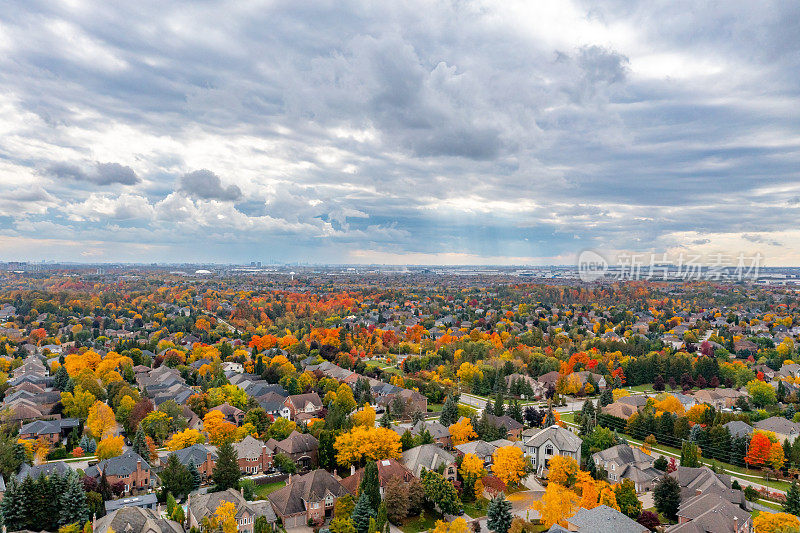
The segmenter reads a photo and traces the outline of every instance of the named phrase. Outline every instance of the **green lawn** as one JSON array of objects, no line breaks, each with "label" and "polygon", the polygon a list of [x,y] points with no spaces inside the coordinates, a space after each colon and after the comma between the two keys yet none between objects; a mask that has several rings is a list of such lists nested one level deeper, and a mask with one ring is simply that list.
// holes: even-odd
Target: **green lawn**
[{"label": "green lawn", "polygon": [[435,404],[429,403],[427,406],[429,412],[441,412],[443,408],[443,404]]},{"label": "green lawn", "polygon": [[262,485],[256,485],[255,492],[255,496],[257,500],[262,500],[266,498],[269,494],[285,486],[285,484],[282,480],[278,482],[270,483]]},{"label": "green lawn", "polygon": [[427,509],[422,512],[420,516],[407,519],[399,528],[405,533],[417,533],[435,528],[435,521],[443,518],[439,515]]},{"label": "green lawn", "polygon": [[639,385],[630,387],[626,387],[624,388],[629,389],[632,391],[641,392],[645,392],[650,393],[655,391],[653,388],[652,384],[643,384]]},{"label": "green lawn", "polygon": [[370,361],[366,363],[367,367],[371,366],[383,369],[390,367],[393,367],[394,365],[389,364],[382,361]]},{"label": "green lawn", "polygon": [[488,505],[488,501],[486,499],[482,499],[474,502],[463,503],[463,507],[465,514],[470,516],[472,518],[478,518],[486,516],[486,510]]}]

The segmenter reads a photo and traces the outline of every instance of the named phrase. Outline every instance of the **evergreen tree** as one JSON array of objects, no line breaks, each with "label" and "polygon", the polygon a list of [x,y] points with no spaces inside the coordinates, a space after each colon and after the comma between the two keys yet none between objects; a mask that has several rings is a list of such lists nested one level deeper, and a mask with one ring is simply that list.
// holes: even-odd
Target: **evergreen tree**
[{"label": "evergreen tree", "polygon": [[448,427],[458,421],[458,411],[457,400],[452,395],[448,395],[444,402],[440,418],[440,423],[446,427]]},{"label": "evergreen tree", "polygon": [[67,489],[58,495],[59,519],[59,525],[65,525],[75,523],[81,523],[89,519],[90,515],[85,492],[82,483],[75,472],[68,475],[65,479]]},{"label": "evergreen tree", "polygon": [[509,406],[508,411],[508,416],[521,423],[523,422],[523,413],[519,402],[515,398]]},{"label": "evergreen tree", "polygon": [[793,480],[791,486],[787,492],[785,503],[783,505],[783,511],[800,517],[800,489],[798,489],[797,481]]},{"label": "evergreen tree", "polygon": [[380,487],[377,464],[375,461],[368,461],[365,466],[359,488],[359,494],[365,493],[369,498],[372,509],[376,511],[381,502]]},{"label": "evergreen tree", "polygon": [[187,466],[188,473],[191,480],[191,491],[196,490],[200,487],[202,480],[201,474],[200,474],[192,458],[191,458]]},{"label": "evergreen tree", "polygon": [[92,455],[95,453],[97,444],[95,440],[87,435],[84,435],[79,442],[78,446],[83,450],[86,455]]},{"label": "evergreen tree", "polygon": [[26,522],[27,518],[26,514],[25,503],[22,498],[21,485],[12,477],[7,487],[2,500],[0,500],[0,511],[4,520],[4,524],[9,531],[18,531],[26,528]]},{"label": "evergreen tree", "polygon": [[614,490],[617,502],[621,512],[634,519],[638,518],[641,513],[642,505],[637,496],[634,483],[629,479],[625,479],[622,483],[618,484]]},{"label": "evergreen tree", "polygon": [[391,427],[391,417],[390,417],[388,409],[386,409],[380,419],[380,426],[387,429]]},{"label": "evergreen tree", "polygon": [[368,533],[369,527],[370,519],[374,517],[376,513],[372,507],[369,496],[365,493],[361,493],[353,510],[351,517],[352,521],[357,533]]},{"label": "evergreen tree", "polygon": [[323,430],[319,436],[318,462],[321,467],[326,469],[331,470],[335,467],[336,463],[334,445],[334,433],[329,430]]},{"label": "evergreen tree", "polygon": [[606,388],[600,396],[600,406],[603,407],[613,403],[613,394],[611,388]]},{"label": "evergreen tree", "polygon": [[379,506],[376,519],[377,531],[381,532],[388,531],[388,511],[386,503],[382,501]]},{"label": "evergreen tree", "polygon": [[698,445],[694,442],[688,441],[684,441],[682,445],[680,461],[680,466],[693,467],[700,467]]},{"label": "evergreen tree", "polygon": [[160,475],[164,492],[177,496],[188,494],[192,490],[193,482],[192,478],[187,468],[181,464],[175,454],[171,453],[168,458],[167,463]]},{"label": "evergreen tree", "polygon": [[69,380],[69,375],[64,365],[61,365],[56,372],[53,383],[55,388],[62,392],[66,390]]},{"label": "evergreen tree", "polygon": [[677,513],[681,500],[681,489],[677,480],[670,475],[664,475],[655,486],[653,492],[654,501],[656,509],[666,517],[671,520],[677,520]]},{"label": "evergreen tree", "polygon": [[487,512],[487,525],[488,529],[497,533],[507,533],[511,526],[512,520],[511,511],[512,507],[511,503],[505,497],[502,493],[497,497],[492,499],[489,504]]},{"label": "evergreen tree", "polygon": [[[414,447],[414,438],[410,431],[406,430],[400,438],[402,450],[405,451]],[[800,439],[797,440],[800,441]]]},{"label": "evergreen tree", "polygon": [[241,473],[239,467],[236,453],[231,443],[225,441],[218,449],[218,458],[212,474],[216,487],[217,491],[225,490],[229,488],[233,488],[238,489]]},{"label": "evergreen tree", "polygon": [[550,409],[547,414],[544,420],[544,427],[548,427],[552,426],[556,424],[556,421],[554,413],[552,409]]},{"label": "evergreen tree", "polygon": [[136,431],[132,445],[133,451],[145,460],[149,458],[149,449],[147,445],[145,434],[142,427],[141,428],[141,424]]},{"label": "evergreen tree", "polygon": [[504,396],[502,390],[498,390],[495,400],[493,412],[494,416],[503,416],[505,413],[505,405]]}]

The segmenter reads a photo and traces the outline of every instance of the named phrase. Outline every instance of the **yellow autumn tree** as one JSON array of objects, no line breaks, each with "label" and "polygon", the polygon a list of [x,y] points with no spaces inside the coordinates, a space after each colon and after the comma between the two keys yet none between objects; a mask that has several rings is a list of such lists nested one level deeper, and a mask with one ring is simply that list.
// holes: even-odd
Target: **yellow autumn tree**
[{"label": "yellow autumn tree", "polygon": [[400,436],[393,430],[381,427],[356,426],[351,430],[338,436],[334,442],[334,446],[337,452],[337,460],[341,466],[347,466],[359,462],[362,458],[366,460],[379,460],[391,458],[398,459],[401,455],[401,449]]},{"label": "yellow autumn tree", "polygon": [[578,465],[575,459],[561,455],[555,455],[549,460],[548,469],[548,480],[554,482],[558,483],[567,487],[572,487],[577,480]]},{"label": "yellow autumn tree", "polygon": [[614,401],[616,402],[617,401],[621,398],[630,396],[630,392],[624,389],[614,389],[612,392],[612,396]]},{"label": "yellow autumn tree", "polygon": [[91,435],[98,439],[103,439],[113,434],[117,424],[113,410],[106,404],[98,400],[89,408],[86,427]]},{"label": "yellow autumn tree", "polygon": [[453,447],[472,441],[478,437],[472,426],[470,419],[466,417],[462,417],[460,420],[453,424],[448,428],[450,433]]},{"label": "yellow autumn tree", "polygon": [[539,512],[541,523],[545,530],[550,529],[555,523],[565,528],[567,525],[566,520],[571,517],[577,512],[578,508],[579,497],[574,492],[559,484],[554,482],[550,482],[547,487],[545,492],[541,499],[533,502],[531,508]]},{"label": "yellow autumn tree", "polygon": [[794,515],[786,513],[771,513],[761,511],[753,521],[755,533],[795,533],[800,530],[800,519]]},{"label": "yellow autumn tree", "polygon": [[354,425],[357,426],[362,425],[360,426],[374,427],[376,418],[376,413],[374,409],[371,405],[365,403],[363,408],[352,415],[351,419]]},{"label": "yellow autumn tree", "polygon": [[655,402],[654,406],[657,411],[673,413],[681,417],[686,412],[683,405],[673,394],[666,394],[662,399]]},{"label": "yellow autumn tree", "polygon": [[459,517],[449,523],[445,521],[439,520],[436,522],[436,526],[432,529],[432,533],[466,533],[469,531],[465,518]]},{"label": "yellow autumn tree", "polygon": [[85,391],[79,386],[76,386],[73,392],[61,392],[61,402],[63,406],[63,411],[66,416],[77,418],[84,420],[88,417],[89,410],[96,400],[96,398],[91,392]]},{"label": "yellow autumn tree", "polygon": [[611,487],[607,485],[600,491],[599,502],[600,505],[605,505],[619,511],[620,509],[616,499],[616,495],[614,491]]},{"label": "yellow autumn tree", "polygon": [[221,531],[223,533],[236,533],[238,530],[236,519],[236,507],[234,503],[229,501],[224,501],[215,509],[214,513],[209,515],[202,520],[202,529],[203,533],[216,533]]},{"label": "yellow autumn tree", "polygon": [[492,470],[495,476],[496,476],[507,485],[511,485],[515,484],[521,479],[524,474],[525,468],[525,462],[522,451],[519,447],[511,445],[498,448],[493,455],[493,463]]},{"label": "yellow autumn tree", "polygon": [[171,451],[175,451],[183,449],[198,443],[203,443],[205,440],[202,434],[198,430],[188,428],[180,432],[173,434],[165,443],[166,448]]},{"label": "yellow autumn tree", "polygon": [[232,442],[236,440],[237,436],[237,426],[225,420],[224,416],[219,410],[209,411],[205,416],[203,420],[203,426],[209,437],[209,442],[214,445],[218,446],[225,442]]},{"label": "yellow autumn tree", "polygon": [[109,436],[98,443],[96,451],[97,460],[102,460],[116,457],[122,454],[122,451],[124,440],[122,436]]}]

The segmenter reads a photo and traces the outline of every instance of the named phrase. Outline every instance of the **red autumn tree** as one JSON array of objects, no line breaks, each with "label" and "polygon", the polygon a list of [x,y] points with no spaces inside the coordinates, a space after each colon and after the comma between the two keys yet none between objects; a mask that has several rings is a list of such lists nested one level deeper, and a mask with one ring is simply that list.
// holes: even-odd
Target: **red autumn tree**
[{"label": "red autumn tree", "polygon": [[752,436],[748,452],[744,459],[747,464],[752,467],[763,467],[769,463],[771,446],[772,444],[768,437],[762,433],[756,432]]}]

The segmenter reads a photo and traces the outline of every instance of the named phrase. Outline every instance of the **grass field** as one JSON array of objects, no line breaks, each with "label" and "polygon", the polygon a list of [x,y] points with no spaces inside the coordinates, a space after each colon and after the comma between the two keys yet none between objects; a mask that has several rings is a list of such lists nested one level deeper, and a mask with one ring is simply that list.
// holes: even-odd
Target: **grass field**
[{"label": "grass field", "polygon": [[282,481],[271,483],[261,485],[256,485],[255,491],[256,499],[261,500],[265,499],[271,493],[283,487],[286,484]]},{"label": "grass field", "polygon": [[405,533],[418,533],[423,531],[427,531],[434,528],[436,520],[441,519],[440,515],[435,514],[429,510],[424,510],[420,516],[407,519],[399,528]]}]

